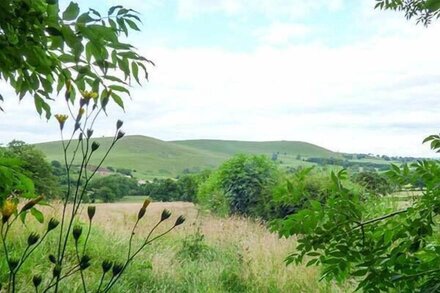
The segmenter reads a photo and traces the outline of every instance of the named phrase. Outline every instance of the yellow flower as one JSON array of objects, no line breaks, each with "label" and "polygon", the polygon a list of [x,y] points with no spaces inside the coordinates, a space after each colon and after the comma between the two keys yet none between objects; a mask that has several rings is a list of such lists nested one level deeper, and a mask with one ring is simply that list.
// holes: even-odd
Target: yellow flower
[{"label": "yellow flower", "polygon": [[6,200],[5,200],[0,210],[4,220],[7,221],[12,214],[16,212],[17,208],[17,206],[15,202],[9,199],[8,199]]},{"label": "yellow flower", "polygon": [[68,119],[68,115],[58,114],[56,114],[54,115],[58,122],[59,122],[60,127],[61,131],[64,127],[64,125],[67,119]]},{"label": "yellow flower", "polygon": [[81,91],[81,93],[84,99],[88,101],[91,99],[95,99],[99,96],[98,95],[96,92],[88,91]]}]

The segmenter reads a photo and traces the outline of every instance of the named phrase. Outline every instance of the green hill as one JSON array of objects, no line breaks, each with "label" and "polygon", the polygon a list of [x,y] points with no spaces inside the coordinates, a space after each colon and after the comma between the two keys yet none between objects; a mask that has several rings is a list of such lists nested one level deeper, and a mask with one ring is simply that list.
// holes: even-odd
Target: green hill
[{"label": "green hill", "polygon": [[[270,156],[274,153],[278,153],[278,158],[284,166],[296,166],[300,164],[308,164],[298,159],[298,154],[302,157],[339,157],[339,154],[309,143],[288,141],[264,142],[231,141],[215,140],[164,141],[144,136],[125,136],[116,146],[104,163],[102,167],[124,168],[135,170],[135,176],[139,178],[170,177],[180,174],[186,169],[196,171],[216,167],[233,155],[237,153],[266,154]],[[61,142],[57,141],[37,144],[35,146],[44,152],[50,161],[54,160],[63,161]],[[96,165],[110,144],[112,138],[94,138],[101,145],[90,164]],[[75,140],[71,145],[75,145]]]},{"label": "green hill", "polygon": [[257,154],[269,154],[278,153],[284,155],[292,155],[296,156],[298,155],[308,157],[314,156],[315,157],[340,157],[340,154],[331,151],[313,144],[299,141],[264,141],[260,142],[252,141],[215,140],[214,140],[203,139],[201,140],[189,140],[173,141],[171,142],[179,145],[186,146],[202,150],[233,155],[238,153]]}]

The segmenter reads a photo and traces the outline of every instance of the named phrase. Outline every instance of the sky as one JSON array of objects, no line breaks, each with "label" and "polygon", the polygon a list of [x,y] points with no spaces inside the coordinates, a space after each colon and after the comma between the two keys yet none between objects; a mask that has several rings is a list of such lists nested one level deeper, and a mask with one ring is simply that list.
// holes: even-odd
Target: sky
[{"label": "sky", "polygon": [[[427,28],[406,20],[400,12],[374,10],[374,0],[162,0],[76,0],[83,10],[90,7],[105,12],[111,5],[120,4],[138,10],[142,20],[141,31],[130,35],[128,41],[138,48],[139,52],[157,64],[149,69],[149,81],[141,87],[132,85],[132,100],[127,100],[125,112],[114,107],[97,125],[95,131],[97,135],[112,135],[116,119],[124,120],[124,129],[128,135],[140,134],[166,140],[197,139],[225,139],[263,141],[278,140],[307,141],[335,151],[410,156],[435,156],[427,145],[422,145],[423,137],[439,132],[440,120],[440,70],[438,64],[440,22]],[[0,143],[6,143],[14,138],[33,143],[59,139],[58,127],[53,119],[48,121],[36,113],[31,97],[25,97],[20,103],[8,86],[2,83],[0,89],[6,101],[1,105],[6,111],[0,114]],[[65,111],[58,101],[54,106],[54,113]],[[61,6],[66,7],[69,1],[60,0]]]}]

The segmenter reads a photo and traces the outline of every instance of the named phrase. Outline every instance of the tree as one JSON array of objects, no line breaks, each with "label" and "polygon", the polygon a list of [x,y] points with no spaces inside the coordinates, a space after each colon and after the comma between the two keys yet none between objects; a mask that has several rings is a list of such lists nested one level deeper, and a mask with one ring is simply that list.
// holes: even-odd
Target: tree
[{"label": "tree", "polygon": [[21,165],[23,171],[33,182],[35,186],[35,192],[40,195],[43,195],[47,198],[60,197],[60,187],[57,179],[54,175],[51,167],[47,162],[44,154],[31,145],[28,145],[22,141],[13,140],[9,143],[5,153],[5,155],[12,158],[16,158],[22,162]]},{"label": "tree", "polygon": [[430,24],[433,18],[440,18],[440,0],[376,0],[375,8],[395,10],[404,12],[407,19],[416,18],[417,23],[421,23],[426,26]]},{"label": "tree", "polygon": [[[146,63],[154,64],[149,60],[137,54],[132,45],[121,42],[121,34],[128,35],[128,29],[139,30],[137,23],[140,19],[135,11],[131,9],[126,9],[119,5],[111,7],[106,14],[102,15],[94,9],[81,13],[79,6],[72,1],[65,10],[60,14],[58,0],[1,0],[0,5],[0,71],[0,78],[8,82],[13,88],[21,100],[28,94],[33,97],[36,109],[40,115],[44,112],[48,119],[51,115],[49,101],[53,99],[52,94],[60,92],[64,87],[66,100],[73,102],[80,91],[84,92],[88,86],[95,92],[99,94],[98,98],[104,107],[110,99],[123,108],[123,101],[119,93],[129,94],[127,87],[127,81],[135,80],[139,83],[139,69],[143,70],[147,78]],[[121,69],[124,78],[119,78],[115,73]],[[0,100],[4,99],[0,92]]]}]

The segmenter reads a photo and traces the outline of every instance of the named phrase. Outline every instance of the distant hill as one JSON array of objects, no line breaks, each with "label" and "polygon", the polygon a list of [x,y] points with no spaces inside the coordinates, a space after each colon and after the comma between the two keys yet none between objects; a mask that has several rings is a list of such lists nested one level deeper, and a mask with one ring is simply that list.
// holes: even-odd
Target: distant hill
[{"label": "distant hill", "polygon": [[[236,153],[263,154],[270,156],[276,153],[282,164],[288,166],[296,166],[300,164],[308,164],[300,158],[309,157],[340,157],[340,154],[336,153],[315,145],[303,142],[289,141],[259,142],[212,140],[198,140],[164,141],[145,136],[134,135],[125,137],[119,142],[104,163],[102,167],[124,168],[135,170],[135,176],[140,178],[171,177],[181,174],[185,170],[196,171],[216,167]],[[49,161],[55,160],[63,161],[61,141],[56,141],[34,145],[45,153]],[[101,144],[91,164],[98,164],[98,160],[104,153],[110,144],[111,138],[102,137],[93,139]],[[75,145],[75,140],[71,145]]]},{"label": "distant hill", "polygon": [[238,153],[259,154],[271,154],[275,153],[305,156],[308,157],[340,157],[340,154],[331,151],[316,145],[299,141],[261,141],[263,142],[252,141],[216,140],[203,139],[199,140],[190,140],[170,141],[176,144],[213,152],[224,153],[222,154],[233,155]]}]

